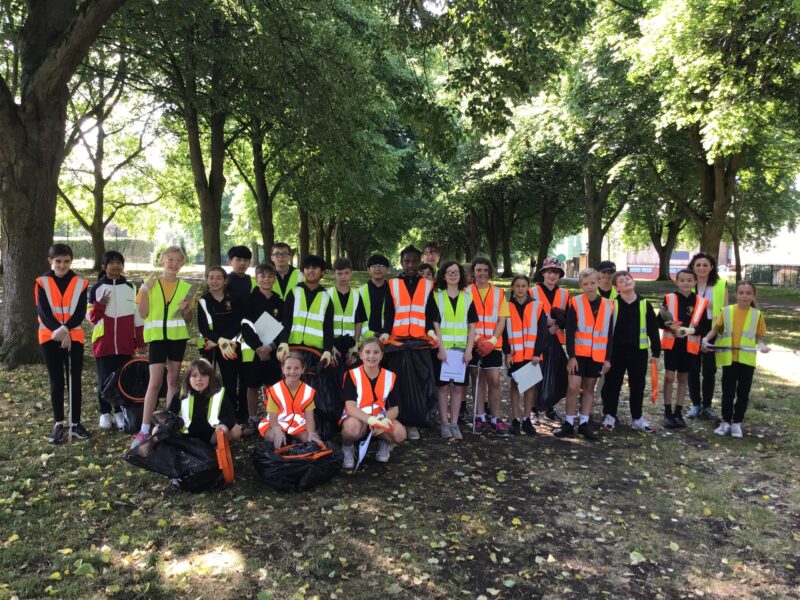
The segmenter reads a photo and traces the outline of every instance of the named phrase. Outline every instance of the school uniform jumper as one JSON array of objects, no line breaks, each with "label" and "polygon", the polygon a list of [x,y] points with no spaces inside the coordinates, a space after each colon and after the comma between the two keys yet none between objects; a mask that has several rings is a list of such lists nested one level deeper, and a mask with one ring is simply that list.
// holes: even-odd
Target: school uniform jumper
[{"label": "school uniform jumper", "polygon": [[252,326],[265,312],[278,321],[283,321],[285,306],[283,301],[278,294],[274,293],[268,298],[257,288],[252,290],[244,307],[243,318],[241,323],[243,375],[246,386],[255,389],[262,385],[271,386],[281,378],[280,365],[275,354],[278,345],[286,340],[288,332],[285,328],[271,344],[273,350],[268,360],[262,361],[254,351],[262,345],[259,337]]}]

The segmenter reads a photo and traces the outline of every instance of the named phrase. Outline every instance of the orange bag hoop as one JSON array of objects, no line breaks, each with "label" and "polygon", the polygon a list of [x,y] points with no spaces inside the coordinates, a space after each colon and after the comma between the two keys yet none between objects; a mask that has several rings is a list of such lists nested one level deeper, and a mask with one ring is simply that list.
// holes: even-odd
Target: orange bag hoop
[{"label": "orange bag hoop", "polygon": [[217,428],[216,433],[216,438],[217,442],[216,451],[218,465],[223,475],[226,484],[231,485],[234,481],[234,471],[230,447],[228,440],[222,428]]}]

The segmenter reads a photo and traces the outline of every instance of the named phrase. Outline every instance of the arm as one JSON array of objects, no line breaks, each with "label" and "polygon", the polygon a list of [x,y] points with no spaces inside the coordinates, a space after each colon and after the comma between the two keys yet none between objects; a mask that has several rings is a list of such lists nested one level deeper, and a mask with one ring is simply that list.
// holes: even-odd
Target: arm
[{"label": "arm", "polygon": [[[87,318],[91,324],[96,325],[102,321],[106,310],[108,294],[101,297],[97,297],[97,289],[100,287],[101,283],[97,283],[90,288],[87,298]],[[106,302],[103,302],[103,298],[106,298]]]},{"label": "arm", "polygon": [[37,281],[36,288],[36,293],[37,313],[42,322],[49,330],[54,331],[60,328],[63,325],[54,316],[50,305],[44,290],[41,285]]},{"label": "arm", "polygon": [[206,297],[201,298],[200,302],[205,302],[206,305],[206,310],[203,310],[202,307],[197,312],[197,318],[198,328],[202,336],[212,342],[216,344],[220,336],[219,332],[214,332],[209,326],[208,320],[206,314],[207,309],[210,313],[209,303]]},{"label": "arm", "polygon": [[87,290],[85,289],[80,292],[79,300],[75,311],[65,325],[69,329],[78,328],[86,317],[87,309]]},{"label": "arm", "polygon": [[570,303],[566,316],[566,346],[568,357],[573,359],[575,356],[575,336],[577,329],[577,316],[571,304]]},{"label": "arm", "polygon": [[308,434],[308,440],[316,442],[318,444],[322,445],[323,443],[316,431],[315,426],[314,407],[314,403],[305,410],[306,427],[306,431]]},{"label": "arm", "polygon": [[[323,324],[323,351],[332,352],[334,340],[334,309],[332,301],[328,301],[326,308]],[[324,291],[318,293],[325,293]]]}]

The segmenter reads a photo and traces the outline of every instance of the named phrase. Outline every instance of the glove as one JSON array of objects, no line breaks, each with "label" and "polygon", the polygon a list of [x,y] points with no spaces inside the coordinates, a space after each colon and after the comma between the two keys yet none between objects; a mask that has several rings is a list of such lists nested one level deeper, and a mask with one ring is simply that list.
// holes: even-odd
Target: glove
[{"label": "glove", "polygon": [[235,342],[232,341],[226,338],[220,337],[218,340],[218,346],[223,357],[228,360],[234,360],[237,356],[235,349]]},{"label": "glove", "polygon": [[355,345],[347,351],[347,355],[346,362],[348,366],[354,364],[358,359],[358,347],[359,346]]},{"label": "glove", "polygon": [[494,346],[496,346],[498,340],[496,336],[495,337],[494,335],[489,338],[489,342]]},{"label": "glove", "polygon": [[758,344],[758,350],[763,353],[767,353],[770,352],[771,348],[767,345],[762,342]]},{"label": "glove", "polygon": [[393,430],[394,424],[387,416],[384,416],[378,419],[378,427],[386,431],[390,431]]},{"label": "glove", "polygon": [[483,339],[479,340],[476,344],[476,350],[480,356],[486,356],[492,352],[495,348],[496,344],[496,339],[493,335],[490,339]]},{"label": "glove", "polygon": [[389,335],[388,333],[384,333],[379,336],[379,341],[384,344],[388,341],[390,336]]},{"label": "glove", "polygon": [[[371,416],[368,419],[368,424],[371,428],[375,429],[376,428],[384,431],[388,431],[392,428],[391,421],[385,417],[381,417]],[[386,423],[388,420],[388,426]]]},{"label": "glove", "polygon": [[702,340],[702,347],[706,349],[712,349],[712,344],[709,340],[704,337]]},{"label": "glove", "polygon": [[289,352],[289,345],[285,342],[278,345],[276,356],[279,362],[283,362],[286,356]]},{"label": "glove", "polygon": [[437,348],[439,345],[440,341],[439,339],[436,335],[434,330],[432,329],[427,332],[427,334],[430,340],[431,346],[433,348]]},{"label": "glove", "polygon": [[320,358],[320,363],[323,367],[327,367],[331,362],[332,358],[331,353],[328,351],[324,351],[326,352],[323,352]]},{"label": "glove", "polygon": [[689,336],[689,335],[693,335],[695,332],[695,328],[690,326],[691,327],[683,327],[682,330],[684,331],[684,335]]}]

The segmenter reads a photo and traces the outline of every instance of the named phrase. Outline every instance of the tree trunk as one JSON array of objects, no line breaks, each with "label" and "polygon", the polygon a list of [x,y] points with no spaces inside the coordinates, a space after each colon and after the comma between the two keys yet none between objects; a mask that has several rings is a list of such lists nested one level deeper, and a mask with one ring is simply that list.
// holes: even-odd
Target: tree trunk
[{"label": "tree trunk", "polygon": [[257,241],[253,240],[252,245],[253,260],[253,264],[256,265],[260,264],[260,250]]},{"label": "tree trunk", "polygon": [[266,175],[266,165],[263,148],[263,129],[260,120],[254,117],[250,120],[250,138],[253,157],[254,186],[256,194],[255,198],[259,219],[262,242],[266,253],[270,252],[274,243],[273,202],[277,187],[271,195],[268,187]]},{"label": "tree trunk", "polygon": [[477,217],[474,211],[470,210],[468,218],[468,234],[466,238],[466,253],[467,251],[466,261],[470,262],[477,256],[480,243],[480,237],[477,222]]},{"label": "tree trunk", "polygon": [[324,258],[327,264],[332,265],[333,261],[332,250],[332,239],[335,227],[336,227],[336,219],[332,217],[325,228],[324,233],[324,249],[325,253]]},{"label": "tree trunk", "polygon": [[[333,235],[333,253],[336,259],[343,257],[341,234],[341,225],[339,221],[335,220]],[[355,264],[354,262],[354,268],[357,268]]]},{"label": "tree trunk", "polygon": [[324,260],[324,219],[315,215],[312,219],[314,224],[315,236],[315,254]]},{"label": "tree trunk", "polygon": [[740,229],[740,221],[741,217],[738,202],[734,201],[732,204],[733,212],[733,224],[729,229],[734,249],[736,276],[736,282],[741,281],[743,278],[742,267],[740,253],[740,237],[739,233]]},{"label": "tree trunk", "polygon": [[298,205],[299,226],[298,243],[298,261],[302,262],[306,256],[310,255],[310,242],[309,219],[309,215],[307,210],[302,205]]},{"label": "tree trunk", "polygon": [[663,227],[662,223],[648,227],[648,234],[655,249],[659,256],[659,271],[657,280],[662,281],[669,281],[672,279],[670,271],[670,261],[678,240],[679,235],[683,227],[683,223],[678,219],[673,219],[668,222],[666,226],[667,232],[667,238],[663,242]]},{"label": "tree trunk", "polygon": [[104,229],[101,224],[100,228],[93,228],[90,232],[93,254],[94,265],[93,266],[93,270],[99,273],[102,267],[102,258],[105,253]]},{"label": "tree trunk", "polygon": [[511,231],[505,218],[504,215],[498,215],[498,222],[500,225],[500,238],[503,260],[503,269],[501,277],[508,278],[512,277],[512,265],[510,241],[511,235]]},{"label": "tree trunk", "polygon": [[553,230],[555,223],[556,217],[559,211],[556,207],[558,202],[554,199],[551,199],[542,203],[540,210],[540,233],[537,252],[537,273],[548,256],[549,250],[553,240]]},{"label": "tree trunk", "polygon": [[603,220],[603,213],[613,186],[604,181],[598,190],[596,178],[592,173],[584,173],[584,202],[586,213],[586,220],[588,232],[588,250],[587,265],[592,266],[597,265],[602,259],[602,245],[604,237]]}]

